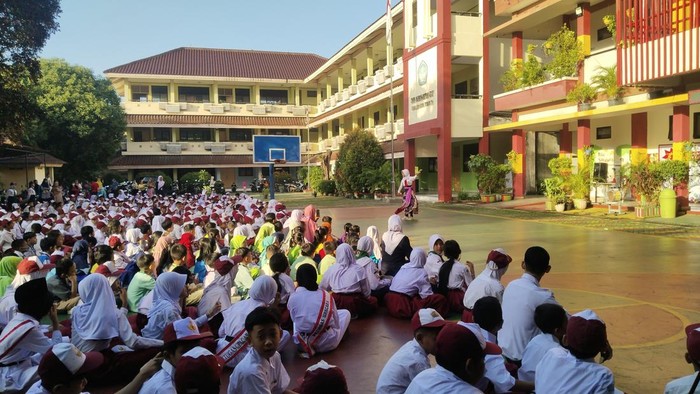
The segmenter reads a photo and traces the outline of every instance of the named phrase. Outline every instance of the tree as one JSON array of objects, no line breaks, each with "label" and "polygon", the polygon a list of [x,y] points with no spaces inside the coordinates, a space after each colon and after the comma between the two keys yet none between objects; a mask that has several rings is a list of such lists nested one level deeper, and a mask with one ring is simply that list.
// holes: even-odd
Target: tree
[{"label": "tree", "polygon": [[367,192],[371,191],[376,183],[377,171],[381,167],[385,160],[382,148],[380,144],[373,134],[366,130],[356,130],[347,134],[345,140],[340,147],[339,154],[336,165],[336,180],[341,191],[353,193],[358,192]]},{"label": "tree", "polygon": [[41,59],[42,76],[31,90],[31,97],[40,107],[42,114],[26,126],[25,143],[41,147],[57,157],[68,162],[59,173],[60,178],[66,180],[92,178],[102,171],[119,150],[119,144],[126,126],[124,113],[120,105],[120,100],[109,82],[102,78],[96,78],[90,70],[84,67],[71,65],[61,59]]},{"label": "tree", "polygon": [[61,10],[59,0],[9,0],[0,2],[0,143],[7,139],[14,141],[19,141],[22,134],[22,128],[26,122],[39,114],[38,106],[31,100],[29,87],[37,81],[40,75],[40,69],[37,57],[50,35],[58,29],[57,17]]}]

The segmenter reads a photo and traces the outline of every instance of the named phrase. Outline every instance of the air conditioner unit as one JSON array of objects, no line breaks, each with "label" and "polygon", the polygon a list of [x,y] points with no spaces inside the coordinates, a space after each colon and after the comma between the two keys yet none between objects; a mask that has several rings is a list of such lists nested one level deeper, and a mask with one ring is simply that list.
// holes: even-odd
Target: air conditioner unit
[{"label": "air conditioner unit", "polygon": [[203,105],[203,109],[206,110],[210,110],[212,106],[212,104],[210,103],[204,103]]},{"label": "air conditioner unit", "polygon": [[328,98],[324,100],[324,103],[326,107],[330,107],[331,105],[331,100],[332,99]]},{"label": "air conditioner unit", "polygon": [[167,144],[167,153],[170,154],[181,154],[182,148],[180,144]]},{"label": "air conditioner unit", "polygon": [[189,104],[185,102],[186,103],[179,103],[180,109],[182,111],[187,111],[189,107]]},{"label": "air conditioner unit", "polygon": [[394,66],[395,75],[402,75],[403,73],[403,64],[402,60],[398,61],[397,62]]},{"label": "air conditioner unit", "polygon": [[177,113],[181,112],[181,105],[179,104],[167,104],[166,107],[166,112],[169,113]]},{"label": "air conditioner unit", "polygon": [[252,104],[246,104],[246,111],[252,112],[254,107],[254,105]]},{"label": "air conditioner unit", "polygon": [[325,152],[327,149],[327,144],[326,140],[323,140],[319,142],[319,150],[323,152]]},{"label": "air conditioner unit", "polygon": [[380,140],[380,141],[386,138],[385,126],[377,126],[375,129],[375,134],[378,140]]},{"label": "air conditioner unit", "polygon": [[302,153],[306,153],[308,150],[308,143],[302,143],[300,147],[301,154]]},{"label": "air conditioner unit", "polygon": [[342,99],[345,101],[349,100],[350,96],[349,88],[348,90],[347,88],[342,91]]},{"label": "air conditioner unit", "polygon": [[321,112],[325,111],[326,107],[324,102],[321,102],[318,106],[318,110]]},{"label": "air conditioner unit", "polygon": [[224,111],[230,111],[232,106],[230,105],[232,104],[224,103],[222,106]]},{"label": "air conditioner unit", "polygon": [[246,145],[246,149],[252,151],[253,149],[253,144],[251,143],[247,143]]},{"label": "air conditioner unit", "polygon": [[160,102],[159,105],[159,109],[164,110],[168,109],[167,108],[168,103],[166,102]]},{"label": "air conditioner unit", "polygon": [[335,97],[337,103],[343,101],[343,97],[342,92],[338,92],[334,94],[334,98]]},{"label": "air conditioner unit", "polygon": [[261,106],[263,105],[259,106],[254,106],[252,110],[253,114],[258,115],[265,115],[267,112],[265,106]]},{"label": "air conditioner unit", "polygon": [[287,105],[286,107],[286,111],[289,113],[293,113],[295,108],[295,106],[291,105]]},{"label": "air conditioner unit", "polygon": [[209,111],[213,114],[223,114],[224,112],[224,107],[220,105],[214,105],[210,107]]},{"label": "air conditioner unit", "polygon": [[330,99],[330,106],[332,107],[336,105],[337,103],[337,98],[334,96],[333,95]]}]

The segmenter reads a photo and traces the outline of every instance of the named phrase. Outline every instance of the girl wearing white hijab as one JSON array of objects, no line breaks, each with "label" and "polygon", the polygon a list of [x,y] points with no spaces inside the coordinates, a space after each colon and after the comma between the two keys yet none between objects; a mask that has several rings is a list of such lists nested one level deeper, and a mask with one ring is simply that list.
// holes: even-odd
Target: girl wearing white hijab
[{"label": "girl wearing white hijab", "polygon": [[433,294],[431,286],[429,282],[427,273],[424,269],[427,256],[425,252],[422,248],[415,248],[411,253],[409,263],[403,265],[393,279],[391,284],[389,293],[385,296],[385,303],[389,314],[397,318],[408,319],[412,318],[415,312],[420,309],[427,308],[433,308],[442,316],[446,316],[449,312],[446,298],[439,294]]},{"label": "girl wearing white hijab", "polygon": [[498,248],[491,251],[487,257],[485,269],[470,283],[464,296],[463,303],[466,309],[463,315],[462,321],[471,322],[471,312],[477,300],[487,296],[493,296],[502,302],[503,295],[505,288],[501,282],[501,278],[507,271],[512,259],[502,248]]},{"label": "girl wearing white hijab", "polygon": [[380,299],[386,293],[391,282],[391,278],[382,278],[379,269],[372,259],[372,252],[374,245],[372,238],[368,236],[364,236],[359,239],[357,247],[357,257],[356,264],[364,269],[372,291],[372,295]]},{"label": "girl wearing white hijab", "polygon": [[374,261],[380,262],[382,257],[381,241],[379,237],[378,228],[375,226],[368,226],[366,236],[370,237],[373,242],[373,248],[370,252],[372,257],[374,257]]},{"label": "girl wearing white hijab", "polygon": [[438,276],[440,269],[445,260],[442,255],[445,240],[440,234],[434,234],[429,237],[428,249],[429,249],[426,262],[425,269],[432,284],[437,284],[432,280]]},{"label": "girl wearing white hijab", "polygon": [[239,264],[243,259],[241,255],[237,255],[232,258],[225,256],[219,257],[214,264],[214,268],[215,272],[213,281],[205,288],[201,299],[198,305],[198,312],[200,316],[204,315],[209,312],[218,305],[220,310],[225,310],[231,306],[231,292],[234,285],[234,280],[238,272]]},{"label": "girl wearing white hijab", "polygon": [[113,384],[119,382],[129,381],[134,378],[144,364],[157,354],[163,344],[163,340],[143,338],[134,333],[126,316],[127,312],[126,308],[117,309],[115,299],[108,280],[105,276],[98,274],[92,274],[84,278],[78,286],[78,292],[82,302],[72,310],[72,330],[71,343],[83,352],[101,351],[105,358],[104,366],[89,374],[90,381],[96,384]]},{"label": "girl wearing white hijab", "polygon": [[[244,358],[248,351],[248,335],[245,329],[245,321],[249,313],[258,307],[265,306],[276,306],[278,292],[277,285],[273,278],[269,276],[263,275],[255,279],[248,293],[249,298],[233,305],[222,312],[223,318],[224,319],[218,333],[220,338],[217,342],[217,356],[221,357],[227,366],[234,368]],[[290,340],[290,334],[282,329],[282,337],[277,350],[283,349]]]},{"label": "girl wearing white hijab", "polygon": [[398,271],[409,259],[412,249],[409,238],[402,233],[402,222],[400,216],[396,215],[391,215],[388,220],[388,231],[383,234],[381,243],[382,253],[381,270],[384,275],[394,276]]},{"label": "girl wearing white hijab", "polygon": [[140,253],[144,253],[140,245],[140,242],[142,234],[140,228],[133,228],[126,231],[125,239],[127,243],[125,251],[125,255],[130,259],[135,259]]},{"label": "girl wearing white hijab", "polygon": [[[187,276],[173,272],[165,272],[157,277],[153,291],[153,304],[148,313],[148,323],[142,330],[142,335],[147,338],[162,339],[165,327],[170,323],[174,321],[182,318],[182,305],[181,300],[186,294],[186,288]],[[207,322],[207,315],[199,317],[196,321],[198,326],[200,327]]]},{"label": "girl wearing white hijab", "polygon": [[332,295],[338,308],[349,310],[352,317],[361,317],[370,315],[376,311],[378,307],[377,298],[371,296],[371,286],[365,270],[360,266],[355,263],[355,257],[351,246],[347,244],[341,244],[336,250],[336,263],[329,268],[324,275],[320,285],[321,289],[328,291],[332,291]]}]

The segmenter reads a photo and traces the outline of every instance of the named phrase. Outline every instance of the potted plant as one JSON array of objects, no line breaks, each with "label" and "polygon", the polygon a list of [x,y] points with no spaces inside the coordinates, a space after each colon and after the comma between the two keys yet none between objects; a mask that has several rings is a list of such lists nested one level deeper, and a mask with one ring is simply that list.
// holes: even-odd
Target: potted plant
[{"label": "potted plant", "polygon": [[569,180],[571,189],[571,196],[575,209],[581,210],[586,209],[588,203],[587,198],[590,193],[590,174],[579,172],[575,174],[572,174]]},{"label": "potted plant", "polygon": [[556,177],[548,178],[544,179],[543,183],[544,193],[547,198],[545,208],[549,211],[555,210],[557,204],[561,204],[561,211],[565,210],[564,209],[564,204],[566,200],[566,194],[563,188],[563,181],[561,177],[555,176]]},{"label": "potted plant", "polygon": [[580,83],[567,94],[567,101],[577,103],[580,111],[585,111],[591,109],[591,103],[596,99],[597,95],[596,89],[591,85],[587,83]]},{"label": "potted plant", "polygon": [[593,86],[600,90],[604,91],[608,99],[609,106],[617,105],[622,103],[622,94],[624,89],[617,84],[616,64],[611,66],[605,67],[601,66],[597,68],[597,72],[592,79]]},{"label": "potted plant", "polygon": [[577,39],[576,34],[564,24],[561,29],[550,36],[542,45],[545,54],[552,59],[546,64],[545,69],[552,79],[556,79],[566,77],[575,77],[584,59],[584,55],[582,43]]},{"label": "potted plant", "polygon": [[494,202],[495,200],[494,192],[495,178],[495,174],[494,167],[497,166],[496,162],[488,155],[480,153],[479,154],[470,156],[470,160],[468,164],[469,169],[476,174],[478,191],[479,190],[482,202]]},{"label": "potted plant", "polygon": [[626,175],[628,183],[637,201],[637,205],[635,208],[635,213],[637,217],[652,217],[659,216],[658,196],[663,183],[663,179],[658,168],[658,163],[646,160],[635,164],[630,165],[628,173]]}]

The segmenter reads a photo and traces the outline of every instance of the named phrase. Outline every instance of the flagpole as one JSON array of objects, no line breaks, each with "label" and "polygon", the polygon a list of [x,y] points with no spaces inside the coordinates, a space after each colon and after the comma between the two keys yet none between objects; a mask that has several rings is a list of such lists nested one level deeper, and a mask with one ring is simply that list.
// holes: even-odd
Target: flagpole
[{"label": "flagpole", "polygon": [[387,0],[387,20],[386,24],[387,54],[387,65],[390,90],[389,88],[390,101],[390,117],[389,122],[391,130],[391,196],[396,197],[395,157],[394,142],[395,138],[394,115],[393,78],[394,74],[393,63],[392,28],[393,22],[391,14],[391,4],[390,0]]}]

